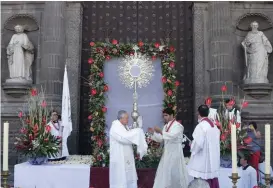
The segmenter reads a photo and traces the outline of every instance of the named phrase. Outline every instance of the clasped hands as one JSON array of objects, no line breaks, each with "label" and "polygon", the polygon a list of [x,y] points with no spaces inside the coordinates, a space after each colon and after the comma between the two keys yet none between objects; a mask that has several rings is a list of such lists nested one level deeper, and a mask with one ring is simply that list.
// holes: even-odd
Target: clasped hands
[{"label": "clasped hands", "polygon": [[154,128],[150,128],[149,126],[148,131],[151,135],[152,134],[155,132],[161,134],[162,134],[162,132],[161,128],[157,127],[159,126],[154,126]]}]

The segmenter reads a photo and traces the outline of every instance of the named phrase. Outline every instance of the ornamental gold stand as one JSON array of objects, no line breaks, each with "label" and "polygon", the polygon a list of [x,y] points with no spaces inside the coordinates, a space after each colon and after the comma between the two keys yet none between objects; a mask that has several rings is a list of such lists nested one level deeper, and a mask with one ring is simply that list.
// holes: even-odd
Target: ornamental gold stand
[{"label": "ornamental gold stand", "polygon": [[239,178],[238,173],[232,173],[232,175],[228,177],[232,180],[233,185],[232,188],[237,188],[237,184],[236,186],[238,179],[240,179],[240,176]]},{"label": "ornamental gold stand", "polygon": [[271,174],[265,174],[265,177],[262,179],[265,179],[266,188],[270,188],[271,176]]},{"label": "ornamental gold stand", "polygon": [[2,176],[3,184],[0,186],[4,188],[9,188],[8,182],[9,172],[10,171],[2,171],[1,178]]}]

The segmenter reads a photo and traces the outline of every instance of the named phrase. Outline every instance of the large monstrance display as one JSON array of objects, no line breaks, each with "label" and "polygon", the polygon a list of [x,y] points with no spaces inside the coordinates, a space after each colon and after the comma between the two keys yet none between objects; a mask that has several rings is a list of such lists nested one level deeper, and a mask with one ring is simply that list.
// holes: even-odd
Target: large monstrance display
[{"label": "large monstrance display", "polygon": [[135,45],[133,49],[134,49],[135,53],[132,55],[128,55],[123,58],[119,66],[119,74],[121,82],[128,88],[133,89],[134,89],[133,98],[133,110],[131,114],[133,121],[133,128],[139,127],[138,119],[140,115],[138,111],[138,105],[137,101],[138,97],[137,92],[137,88],[142,88],[148,86],[153,76],[154,68],[153,64],[150,58],[149,58],[143,54],[137,52],[139,48]]}]

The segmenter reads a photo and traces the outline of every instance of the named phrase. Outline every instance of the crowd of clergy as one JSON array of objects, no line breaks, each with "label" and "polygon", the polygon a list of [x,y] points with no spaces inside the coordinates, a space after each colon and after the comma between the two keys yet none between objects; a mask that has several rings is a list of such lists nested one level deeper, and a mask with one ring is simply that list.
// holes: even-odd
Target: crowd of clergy
[{"label": "crowd of clergy", "polygon": [[[213,188],[220,188],[218,179],[220,168],[220,132],[215,122],[219,117],[216,109],[211,108],[210,103],[206,103],[198,107],[198,123],[192,135],[193,139],[190,144],[191,152],[191,156],[188,165],[185,164],[182,144],[184,127],[175,118],[174,111],[170,108],[164,109],[163,116],[165,123],[163,128],[156,126],[147,128],[151,139],[164,145],[164,150],[157,170],[153,188],[181,188],[196,187],[204,188],[208,187]],[[145,135],[141,126],[137,128],[130,128],[128,125],[129,115],[125,110],[118,111],[117,120],[113,121],[110,131],[110,188],[137,188],[137,176],[133,149],[132,145],[136,145],[140,160],[147,152],[147,144],[145,140]],[[252,139],[250,156],[245,156],[239,152],[238,159],[238,167],[242,169],[241,179],[245,188],[251,188],[258,186],[258,182],[262,182],[263,172],[260,170],[264,164],[261,154],[261,148],[260,144],[261,134],[257,129],[257,123],[251,122],[246,127],[248,130],[248,134]],[[240,111],[234,106],[236,105],[228,100],[226,102],[226,115],[231,118],[235,119],[236,123],[241,123]],[[193,181],[189,181],[189,176],[193,177]]]}]

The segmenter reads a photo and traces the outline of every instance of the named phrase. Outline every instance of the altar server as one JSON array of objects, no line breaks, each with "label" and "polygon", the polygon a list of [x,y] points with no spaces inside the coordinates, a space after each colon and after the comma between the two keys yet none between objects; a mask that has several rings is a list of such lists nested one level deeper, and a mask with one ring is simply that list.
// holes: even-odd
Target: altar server
[{"label": "altar server", "polygon": [[162,131],[157,125],[153,129],[149,127],[148,131],[152,134],[151,139],[157,142],[164,142],[164,151],[159,164],[156,175],[154,183],[153,188],[182,188],[182,187],[186,188],[188,185],[188,175],[185,163],[182,144],[184,127],[180,123],[175,120],[174,115],[174,111],[170,108],[168,108],[163,111],[163,115],[165,123],[166,123]]},{"label": "altar server", "polygon": [[218,115],[217,109],[213,108],[211,108],[212,98],[210,98],[210,97],[206,99],[205,103],[209,108],[209,113],[208,118],[214,122],[218,121],[217,120],[219,121],[220,117],[219,119],[219,113]]},{"label": "altar server", "polygon": [[196,127],[193,133],[193,141],[191,145],[191,157],[188,165],[188,169],[189,175],[195,178],[200,178],[206,180],[210,184],[210,188],[219,188],[219,184],[218,179],[220,167],[220,132],[219,130],[208,117],[209,109],[207,105],[201,105],[198,109],[200,123]]},{"label": "altar server", "polygon": [[230,120],[234,121],[235,124],[240,124],[241,126],[241,117],[240,112],[235,106],[235,99],[227,99],[225,102],[226,110],[225,115],[227,119],[228,117],[228,120]]},{"label": "altar server", "polygon": [[257,175],[256,171],[253,167],[248,164],[247,160],[248,160],[246,156],[242,155],[240,157],[240,162],[242,170],[241,178],[240,182],[241,180],[243,187],[241,188],[254,188],[252,187],[257,186]]},{"label": "altar server", "polygon": [[65,142],[63,138],[68,139],[66,138],[70,135],[66,135],[67,133],[67,131],[64,131],[64,127],[60,119],[58,118],[60,117],[56,111],[52,111],[51,116],[51,121],[46,125],[48,125],[52,128],[50,130],[51,134],[57,137],[61,137],[62,139],[62,144],[59,152],[54,158],[53,156],[48,159],[51,161],[58,160],[62,160],[66,159],[67,156],[69,156],[68,147],[67,149],[66,139]]},{"label": "altar server", "polygon": [[120,110],[118,114],[117,120],[113,121],[112,125],[110,129],[110,175],[109,180],[110,184],[110,188],[137,188],[137,176],[135,164],[135,159],[132,144],[137,145],[137,151],[141,159],[147,152],[148,147],[145,138],[145,134],[141,128],[135,128],[130,130],[128,127],[128,122],[129,116],[126,111]]}]

